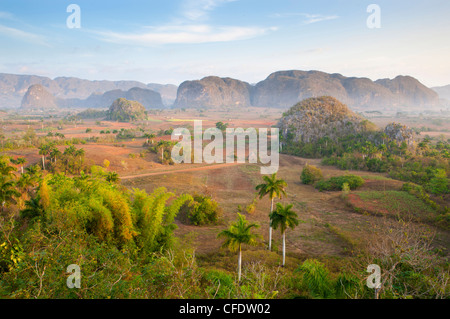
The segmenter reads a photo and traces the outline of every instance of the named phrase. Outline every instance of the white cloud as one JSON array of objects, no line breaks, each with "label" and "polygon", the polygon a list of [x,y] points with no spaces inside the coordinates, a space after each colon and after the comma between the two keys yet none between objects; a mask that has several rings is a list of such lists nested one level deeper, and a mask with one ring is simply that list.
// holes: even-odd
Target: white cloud
[{"label": "white cloud", "polygon": [[274,28],[248,27],[232,26],[213,26],[199,24],[201,25],[175,25],[156,27],[149,27],[150,31],[139,33],[96,32],[95,33],[104,41],[115,43],[137,45],[145,45],[176,44],[193,44],[217,42],[225,42],[249,39],[266,34],[268,32],[277,30]]},{"label": "white cloud", "polygon": [[186,0],[180,7],[179,17],[165,25],[143,27],[141,31],[124,33],[125,32],[105,31],[90,31],[99,37],[103,41],[113,43],[143,46],[149,46],[169,44],[195,44],[244,40],[260,36],[278,29],[274,27],[242,26],[224,26],[208,24],[203,21],[208,19],[210,13],[219,6],[228,3],[237,1],[239,0]]},{"label": "white cloud", "polygon": [[49,46],[44,37],[40,35],[20,30],[15,28],[9,27],[2,25],[0,25],[0,34],[11,38],[18,39],[28,42],[42,45],[47,46]]},{"label": "white cloud", "polygon": [[301,22],[304,24],[310,24],[324,21],[337,19],[340,17],[336,15],[309,14],[307,13],[277,13],[270,16],[273,18],[279,18],[298,17],[302,17],[305,19]]},{"label": "white cloud", "polygon": [[3,11],[0,11],[0,19],[14,20],[14,15],[12,13]]},{"label": "white cloud", "polygon": [[187,19],[193,21],[199,20],[207,17],[210,12],[220,5],[236,1],[238,0],[188,0],[183,4],[182,9],[182,16]]}]

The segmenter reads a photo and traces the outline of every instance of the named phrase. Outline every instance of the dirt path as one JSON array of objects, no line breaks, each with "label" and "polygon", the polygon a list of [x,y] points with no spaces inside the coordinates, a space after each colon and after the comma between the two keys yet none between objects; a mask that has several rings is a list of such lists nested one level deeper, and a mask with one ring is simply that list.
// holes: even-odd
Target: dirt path
[{"label": "dirt path", "polygon": [[120,180],[125,180],[138,178],[151,176],[166,175],[166,174],[181,173],[199,171],[211,170],[223,168],[232,166],[243,165],[240,163],[227,163],[223,164],[214,164],[206,166],[196,167],[193,168],[179,169],[164,171],[149,173],[127,176],[119,177],[122,179]]}]

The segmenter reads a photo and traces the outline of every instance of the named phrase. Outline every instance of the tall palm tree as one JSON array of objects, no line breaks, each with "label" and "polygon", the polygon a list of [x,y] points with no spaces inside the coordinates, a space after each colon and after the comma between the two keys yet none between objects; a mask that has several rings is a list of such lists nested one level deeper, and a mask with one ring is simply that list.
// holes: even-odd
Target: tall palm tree
[{"label": "tall palm tree", "polygon": [[24,174],[24,169],[23,167],[26,162],[27,162],[25,158],[23,157],[19,157],[16,159],[16,163],[19,165],[20,165],[21,170],[21,174]]},{"label": "tall palm tree", "polygon": [[276,208],[270,215],[271,224],[274,229],[280,228],[283,240],[283,260],[282,265],[285,266],[286,239],[286,231],[288,227],[294,229],[299,223],[298,217],[296,213],[292,209],[293,205],[291,204],[284,206],[280,203],[277,203]]},{"label": "tall palm tree", "polygon": [[258,228],[260,225],[253,223],[249,223],[244,216],[238,213],[238,217],[235,223],[232,224],[228,229],[224,230],[218,234],[218,238],[220,237],[224,237],[225,241],[222,246],[222,247],[230,249],[231,252],[239,251],[238,264],[238,283],[241,279],[242,257],[242,245],[245,244],[255,246],[259,244],[257,240],[260,236],[252,233],[252,228]]},{"label": "tall palm tree", "polygon": [[164,152],[170,145],[169,141],[161,140],[157,143],[157,147],[160,151],[161,149],[161,162],[164,162]]},{"label": "tall palm tree", "polygon": [[83,158],[85,155],[85,150],[83,149],[78,149],[74,154],[75,157],[79,157],[80,162],[80,166],[81,164],[82,166]]},{"label": "tall palm tree", "polygon": [[[267,195],[268,195],[271,200],[271,205],[270,214],[273,210],[274,199],[277,197],[281,199],[283,195],[286,196],[285,188],[287,187],[287,183],[281,179],[277,179],[277,174],[275,173],[270,176],[263,176],[264,183],[260,184],[255,187],[258,192],[259,198],[261,199]],[[269,233],[269,250],[271,250],[272,238],[272,227],[270,224]]]},{"label": "tall palm tree", "polygon": [[57,157],[61,155],[62,153],[58,148],[54,147],[55,148],[52,148],[49,154],[53,159],[53,160],[56,165]]},{"label": "tall palm tree", "polygon": [[45,158],[49,153],[51,149],[51,146],[48,144],[44,144],[39,147],[39,155],[42,155],[42,164],[44,171],[45,169]]}]

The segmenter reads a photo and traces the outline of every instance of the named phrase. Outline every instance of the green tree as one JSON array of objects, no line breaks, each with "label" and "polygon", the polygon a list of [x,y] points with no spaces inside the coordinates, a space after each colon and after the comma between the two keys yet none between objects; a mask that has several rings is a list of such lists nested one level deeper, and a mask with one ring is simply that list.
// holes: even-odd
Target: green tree
[{"label": "green tree", "polygon": [[13,180],[9,178],[10,177],[4,175],[0,175],[0,197],[1,209],[2,213],[4,210],[4,208],[7,204],[9,202],[15,198],[20,196],[20,193],[16,190],[16,186]]},{"label": "green tree", "polygon": [[302,277],[303,284],[308,288],[309,292],[313,297],[320,298],[330,298],[334,295],[333,285],[329,275],[328,269],[321,263],[315,259],[308,259],[297,269],[303,273],[303,279]]},{"label": "green tree", "polygon": [[313,184],[317,181],[321,180],[323,177],[322,171],[318,168],[315,166],[310,165],[306,165],[302,171],[301,176],[301,180],[303,184],[309,185]]},{"label": "green tree", "polygon": [[26,162],[27,162],[25,158],[24,157],[20,157],[16,159],[16,163],[19,165],[20,165],[21,170],[21,174],[24,174],[24,170],[23,167]]},{"label": "green tree", "polygon": [[254,223],[249,223],[244,216],[238,213],[238,217],[236,222],[231,225],[228,229],[224,230],[218,234],[218,238],[222,237],[226,238],[222,246],[224,248],[228,248],[231,252],[239,251],[238,260],[238,282],[242,281],[241,280],[242,258],[242,245],[244,244],[253,246],[257,246],[259,244],[258,240],[259,236],[256,234],[252,233],[254,227],[258,229],[259,225]]},{"label": "green tree", "polygon": [[51,150],[51,146],[48,144],[42,144],[39,148],[39,155],[42,155],[42,162],[43,170],[45,170],[45,157],[49,154]]},{"label": "green tree", "polygon": [[60,150],[59,152],[59,149],[55,147],[54,147],[50,150],[49,154],[53,160],[56,165],[57,159],[61,154],[62,154]]},{"label": "green tree", "polygon": [[107,181],[114,184],[118,184],[120,182],[120,178],[118,174],[119,173],[113,172],[109,172],[106,176],[106,181]]},{"label": "green tree", "polygon": [[438,195],[444,194],[448,193],[449,189],[448,188],[448,180],[446,172],[444,169],[437,169],[434,174],[434,176],[430,181],[428,185],[428,188],[433,194]]},{"label": "green tree", "polygon": [[227,128],[229,124],[227,122],[226,124],[222,122],[217,122],[216,124],[216,128],[222,131],[225,131]]},{"label": "green tree", "polygon": [[[257,185],[256,189],[260,198],[261,199],[267,195],[268,195],[271,201],[271,208],[269,214],[273,212],[273,208],[274,200],[277,197],[281,199],[283,195],[286,196],[285,188],[287,187],[287,183],[281,179],[277,179],[277,174],[275,173],[270,176],[263,176],[264,183]],[[270,224],[269,233],[269,250],[271,250],[272,234],[272,227]]]},{"label": "green tree", "polygon": [[16,171],[16,168],[10,165],[9,165],[8,161],[12,161],[7,157],[0,157],[0,175],[11,176],[12,176],[14,171]]},{"label": "green tree", "polygon": [[277,203],[276,208],[270,215],[271,222],[271,226],[275,229],[280,228],[283,240],[283,259],[282,264],[284,268],[285,264],[286,240],[286,231],[288,227],[294,229],[299,223],[298,217],[296,213],[292,209],[293,205],[291,204],[284,206],[280,203]]},{"label": "green tree", "polygon": [[43,216],[43,208],[40,202],[40,198],[38,196],[36,197],[31,199],[25,202],[25,207],[24,209],[20,211],[20,216],[24,218],[29,218],[31,219],[36,217]]},{"label": "green tree", "polygon": [[25,193],[23,192],[28,192],[31,187],[35,186],[37,182],[37,178],[36,177],[29,174],[29,173],[25,173],[21,175],[16,184],[20,191],[20,192]]}]

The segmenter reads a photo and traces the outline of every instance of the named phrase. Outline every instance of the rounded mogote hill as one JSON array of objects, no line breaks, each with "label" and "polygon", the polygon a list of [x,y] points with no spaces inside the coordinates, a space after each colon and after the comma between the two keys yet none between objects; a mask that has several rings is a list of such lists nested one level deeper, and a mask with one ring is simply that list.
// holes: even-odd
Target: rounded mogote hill
[{"label": "rounded mogote hill", "polygon": [[335,141],[340,137],[361,133],[361,132],[375,130],[376,126],[349,109],[346,105],[334,98],[329,96],[308,98],[295,105],[284,113],[278,124],[281,133],[284,141],[290,140],[295,142],[314,143],[325,137]]},{"label": "rounded mogote hill", "polygon": [[123,122],[128,122],[141,120],[145,120],[147,116],[146,110],[144,106],[140,103],[136,101],[130,101],[124,98],[119,98],[113,102],[109,109],[108,114],[108,120]]}]

